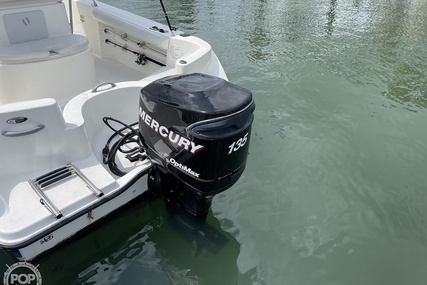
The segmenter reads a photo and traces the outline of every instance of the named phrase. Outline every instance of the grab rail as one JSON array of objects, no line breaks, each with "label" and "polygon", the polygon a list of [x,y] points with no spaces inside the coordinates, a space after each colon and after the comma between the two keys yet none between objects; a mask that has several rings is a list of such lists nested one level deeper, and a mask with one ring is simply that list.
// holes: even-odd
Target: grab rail
[{"label": "grab rail", "polygon": [[117,84],[106,82],[102,82],[104,83],[101,83],[92,89],[91,92],[92,93],[98,92],[98,88],[100,88],[106,85],[110,85],[111,87],[107,89],[103,89],[106,90],[111,89],[117,86],[115,85]]},{"label": "grab rail", "polygon": [[45,128],[45,125],[41,124],[38,125],[31,129],[18,131],[4,131],[1,133],[3,136],[12,137],[16,137],[28,135],[35,133]]}]

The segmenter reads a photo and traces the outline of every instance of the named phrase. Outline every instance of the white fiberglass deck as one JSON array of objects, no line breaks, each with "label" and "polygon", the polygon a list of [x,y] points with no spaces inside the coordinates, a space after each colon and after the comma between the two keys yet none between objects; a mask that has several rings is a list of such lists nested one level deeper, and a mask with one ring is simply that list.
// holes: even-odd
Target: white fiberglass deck
[{"label": "white fiberglass deck", "polygon": [[[94,93],[89,91],[76,97],[68,103],[64,110],[65,129],[64,134],[72,141],[80,141],[84,138],[89,145],[90,151],[86,157],[82,159],[73,160],[73,150],[63,149],[60,153],[69,158],[70,162],[82,173],[87,180],[103,193],[103,197],[98,197],[91,191],[86,182],[76,175],[70,176],[49,186],[42,190],[51,203],[61,212],[62,217],[58,219],[41,203],[41,199],[28,181],[36,178],[65,165],[68,161],[59,162],[55,165],[50,162],[45,162],[51,167],[43,167],[37,171],[21,173],[9,176],[5,175],[0,180],[0,244],[5,245],[18,244],[41,232],[55,224],[85,209],[98,201],[106,198],[122,187],[133,177],[132,171],[136,173],[146,170],[152,166],[149,160],[130,162],[120,153],[117,158],[117,164],[125,171],[131,173],[125,177],[118,177],[112,174],[102,162],[102,149],[108,139],[113,133],[102,121],[103,116],[111,116],[130,124],[138,120],[138,109],[139,89],[145,84],[140,81],[119,84],[114,88],[109,88]],[[37,159],[42,163],[43,158],[33,153],[27,153],[23,158],[27,156],[29,164],[37,164]],[[43,144],[46,150],[57,147],[54,141],[45,141],[51,146]],[[48,135],[48,126],[37,134],[41,137]],[[3,140],[20,138],[3,138]],[[26,151],[22,148],[21,153]]]},{"label": "white fiberglass deck", "polygon": [[[113,132],[103,122],[103,117],[112,117],[130,125],[138,120],[140,89],[155,80],[172,75],[195,73],[204,73],[227,79],[222,66],[208,43],[191,36],[181,36],[179,30],[172,34],[165,25],[101,3],[95,7],[92,0],[71,0],[73,15],[73,34],[70,28],[67,3],[55,0],[34,0],[28,1],[0,0],[0,44],[0,156],[2,160],[0,164],[0,246],[19,250],[23,259],[31,259],[71,236],[88,225],[127,203],[147,190],[147,174],[152,165],[149,159],[131,162],[122,154],[118,154],[116,160],[118,167],[127,173],[121,177],[113,174],[103,162],[102,151],[106,142]],[[65,167],[70,164],[84,176],[73,174],[48,184],[41,182],[48,173]],[[55,240],[46,244],[39,241],[55,232]],[[35,187],[28,181],[35,181],[43,186]],[[152,26],[158,27],[167,32],[161,32]],[[17,27],[23,20],[25,25]]]},{"label": "white fiberglass deck", "polygon": [[[0,218],[0,229],[1,243],[4,245],[18,243],[56,222],[55,218],[51,214],[40,201],[40,198],[32,188],[28,180],[44,174],[44,172],[23,175],[2,180],[0,210],[2,214]],[[94,202],[99,199],[88,189],[85,182],[77,176],[72,176],[57,183],[49,187],[43,191],[48,198],[61,212],[65,217],[69,216]],[[115,180],[110,175],[99,163],[94,156],[92,156],[84,160],[74,163],[84,174],[87,178],[107,195],[117,187]]]}]

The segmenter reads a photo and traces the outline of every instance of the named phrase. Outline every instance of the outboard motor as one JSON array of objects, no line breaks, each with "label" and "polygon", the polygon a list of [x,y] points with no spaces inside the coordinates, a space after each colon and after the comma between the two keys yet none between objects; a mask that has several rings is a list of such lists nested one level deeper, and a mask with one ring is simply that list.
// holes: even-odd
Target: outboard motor
[{"label": "outboard motor", "polygon": [[189,211],[196,216],[206,213],[210,208],[213,196],[229,188],[239,179],[245,168],[248,152],[251,128],[255,106],[251,92],[220,78],[204,74],[197,73],[184,75],[166,77],[153,82],[142,89],[140,95],[139,128],[140,139],[147,153],[156,166],[150,177],[152,186],[156,186],[161,189],[163,198],[171,199],[176,198]]}]

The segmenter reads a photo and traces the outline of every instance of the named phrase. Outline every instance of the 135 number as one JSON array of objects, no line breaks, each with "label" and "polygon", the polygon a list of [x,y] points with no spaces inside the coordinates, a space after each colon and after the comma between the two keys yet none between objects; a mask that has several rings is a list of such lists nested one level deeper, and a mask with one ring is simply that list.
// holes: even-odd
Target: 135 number
[{"label": "135 number", "polygon": [[237,151],[246,144],[248,135],[248,133],[246,133],[243,137],[238,139],[238,140],[233,142],[228,148],[229,148],[229,150],[228,154],[230,154]]}]

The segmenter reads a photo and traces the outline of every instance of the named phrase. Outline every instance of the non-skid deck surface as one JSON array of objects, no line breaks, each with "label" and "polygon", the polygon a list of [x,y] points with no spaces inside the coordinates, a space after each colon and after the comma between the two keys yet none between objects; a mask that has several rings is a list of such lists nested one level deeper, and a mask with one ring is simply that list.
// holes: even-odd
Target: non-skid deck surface
[{"label": "non-skid deck surface", "polygon": [[[27,180],[36,178],[46,173],[35,173],[17,176],[0,181],[1,186],[0,193],[0,234],[4,240],[16,241],[40,230],[41,230],[56,220],[49,210],[40,202],[40,198]],[[73,175],[47,187],[42,191],[46,196],[65,217],[76,212],[98,200],[98,199],[88,187],[86,183],[80,177]],[[115,180],[96,159],[93,155],[86,159],[73,164],[98,188],[106,194],[115,189]]]}]

